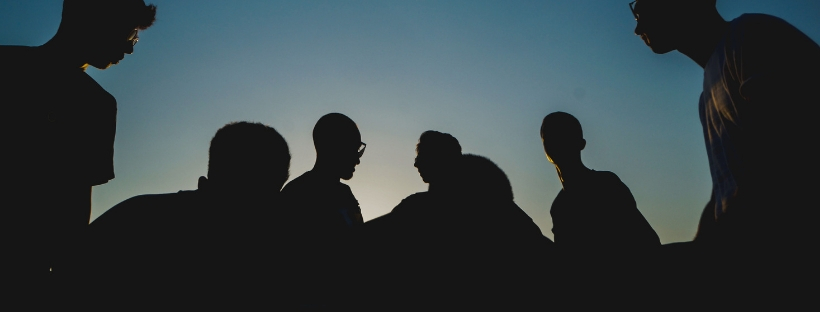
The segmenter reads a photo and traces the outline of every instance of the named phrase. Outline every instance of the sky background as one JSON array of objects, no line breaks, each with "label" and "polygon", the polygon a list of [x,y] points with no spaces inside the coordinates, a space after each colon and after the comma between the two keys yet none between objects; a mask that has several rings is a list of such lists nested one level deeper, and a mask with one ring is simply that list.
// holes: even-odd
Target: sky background
[{"label": "sky background", "polygon": [[[346,181],[359,201],[365,221],[387,213],[406,196],[427,189],[413,166],[415,144],[423,130],[437,130],[455,135],[466,152],[485,156],[496,162],[511,179],[517,203],[532,217],[545,235],[552,238],[549,208],[562,185],[542,149],[539,133],[542,117],[557,110],[571,113],[581,121],[588,144],[581,156],[589,168],[615,172],[631,190],[640,210],[665,243],[691,240],[696,231],[698,218],[710,194],[711,185],[697,106],[702,86],[702,69],[682,54],[654,55],[633,32],[635,23],[625,0],[525,1],[396,1],[152,0],[158,7],[156,25],[142,32],[134,53],[106,71],[89,68],[87,72],[118,100],[114,181],[93,188],[92,220],[130,196],[196,189],[197,177],[206,175],[208,143],[218,128],[232,121],[257,121],[274,127],[287,139],[292,154],[291,179],[312,168],[315,156],[310,133],[316,121],[325,113],[340,112],[355,120],[368,147],[352,179]],[[0,0],[0,45],[41,45],[53,36],[59,24],[62,0]],[[718,0],[718,11],[728,20],[745,13],[768,13],[785,19],[816,41],[820,40],[820,0]]]}]

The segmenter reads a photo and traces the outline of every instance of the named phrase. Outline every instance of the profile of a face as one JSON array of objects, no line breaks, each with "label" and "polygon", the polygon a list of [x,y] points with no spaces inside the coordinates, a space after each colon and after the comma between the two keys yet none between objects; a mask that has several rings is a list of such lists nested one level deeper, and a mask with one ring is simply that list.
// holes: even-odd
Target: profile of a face
[{"label": "profile of a face", "polygon": [[361,149],[362,144],[360,140],[360,136],[344,146],[340,146],[338,153],[339,167],[340,172],[339,173],[341,179],[348,180],[352,178],[355,171],[355,168],[360,162],[362,147]]},{"label": "profile of a face", "polygon": [[666,2],[650,0],[635,1],[633,12],[635,16],[637,24],[634,31],[654,53],[660,54],[664,54],[677,49],[677,39],[680,27],[680,22],[674,6]]},{"label": "profile of a face", "polygon": [[420,176],[425,183],[430,183],[431,179],[431,173],[430,171],[431,167],[430,160],[425,156],[426,154],[422,152],[422,148],[419,147],[417,155],[414,162],[414,167],[416,167],[418,171]]},{"label": "profile of a face", "polygon": [[338,129],[334,141],[331,145],[331,151],[335,169],[341,179],[348,180],[352,178],[356,167],[360,163],[360,159],[364,152],[365,145],[361,140],[361,135],[355,124],[349,124],[346,129]]},{"label": "profile of a face", "polygon": [[126,26],[113,29],[108,29],[89,35],[85,41],[87,59],[87,63],[92,66],[99,69],[106,69],[112,65],[117,64],[124,58],[125,54],[133,54],[134,46],[138,39],[137,31],[134,27]]}]

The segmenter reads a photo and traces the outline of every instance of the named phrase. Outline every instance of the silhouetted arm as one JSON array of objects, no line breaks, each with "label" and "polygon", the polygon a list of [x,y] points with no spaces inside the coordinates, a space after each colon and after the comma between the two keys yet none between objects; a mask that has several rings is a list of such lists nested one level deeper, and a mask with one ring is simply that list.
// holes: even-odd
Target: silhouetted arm
[{"label": "silhouetted arm", "polygon": [[698,241],[700,242],[709,240],[714,230],[715,222],[715,195],[713,190],[709,201],[706,205],[701,215],[694,241]]},{"label": "silhouetted arm", "polygon": [[637,204],[630,190],[616,175],[612,174],[612,185],[611,190],[615,192],[612,196],[614,204],[618,206],[610,211],[619,214],[611,217],[610,224],[614,225],[618,229],[614,229],[613,233],[621,233],[623,241],[620,243],[623,245],[640,247],[659,246],[660,242],[659,238],[657,234],[637,207]]}]

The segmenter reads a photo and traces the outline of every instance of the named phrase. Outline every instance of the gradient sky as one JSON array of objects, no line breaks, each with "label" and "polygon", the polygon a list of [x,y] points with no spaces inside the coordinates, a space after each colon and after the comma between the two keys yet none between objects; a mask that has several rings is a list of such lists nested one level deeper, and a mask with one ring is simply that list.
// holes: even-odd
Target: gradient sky
[{"label": "gradient sky", "polygon": [[[699,215],[710,194],[710,178],[697,107],[702,85],[702,69],[681,54],[654,55],[633,32],[635,23],[625,0],[527,1],[394,1],[152,0],[158,6],[157,23],[142,33],[134,53],[106,71],[91,68],[87,71],[119,101],[115,152],[115,180],[93,189],[92,220],[119,202],[135,195],[195,189],[198,176],[206,175],[208,142],[218,128],[231,121],[258,121],[276,128],[287,140],[292,152],[291,179],[312,168],[315,156],[310,133],[317,119],[328,112],[342,112],[356,121],[368,146],[352,180],[347,181],[359,201],[366,221],[388,212],[406,196],[426,189],[413,164],[418,136],[425,130],[447,131],[459,139],[465,151],[489,157],[505,171],[513,184],[516,201],[551,239],[550,205],[561,187],[555,171],[544,155],[539,136],[540,120],[551,111],[566,111],[581,120],[588,144],[582,155],[589,168],[614,172],[630,187],[641,211],[665,243],[690,240],[696,231]],[[0,0],[0,45],[41,45],[53,36],[59,24],[62,0]],[[816,41],[820,38],[820,0],[718,0],[718,10],[728,20],[745,13],[767,13],[784,18]]]}]

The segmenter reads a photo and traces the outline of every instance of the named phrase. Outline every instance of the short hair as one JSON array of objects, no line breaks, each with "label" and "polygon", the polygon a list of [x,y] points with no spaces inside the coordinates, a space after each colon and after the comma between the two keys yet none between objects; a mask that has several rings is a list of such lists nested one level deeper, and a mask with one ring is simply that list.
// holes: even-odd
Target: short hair
[{"label": "short hair", "polygon": [[426,153],[434,154],[441,157],[448,158],[455,158],[461,156],[462,152],[462,148],[458,140],[453,136],[447,133],[444,133],[432,130],[429,130],[422,133],[419,139],[419,141],[416,147],[416,152],[419,153],[419,148],[423,145]]},{"label": "short hair", "polygon": [[653,7],[658,8],[680,10],[687,12],[696,12],[704,10],[716,10],[716,0],[636,0],[636,8],[640,8],[640,5],[649,3]]},{"label": "short hair", "polygon": [[273,128],[260,123],[242,122],[230,123],[219,129],[211,140],[209,151],[208,172],[209,179],[218,179],[223,181],[240,182],[257,177],[260,172],[272,172],[275,176],[269,178],[278,179],[283,183],[289,178],[289,168],[291,156],[285,139]]},{"label": "short hair", "polygon": [[459,179],[462,179],[462,189],[471,194],[476,194],[480,196],[484,199],[499,200],[514,200],[514,196],[511,184],[506,174],[496,164],[486,157],[472,154],[464,154],[461,158]]},{"label": "short hair", "polygon": [[146,29],[154,24],[156,13],[156,6],[152,4],[145,5],[144,0],[64,0],[63,4],[62,19],[61,23],[73,24],[90,25],[97,27],[104,27],[113,23],[133,25],[138,29]]},{"label": "short hair", "polygon": [[344,140],[356,135],[360,136],[356,123],[346,115],[339,113],[330,113],[321,117],[315,125],[312,133],[314,144],[317,150],[323,149],[327,147],[335,147],[340,143],[346,143]]},{"label": "short hair", "polygon": [[580,122],[572,115],[561,111],[551,113],[544,117],[540,131],[541,138],[544,139],[548,135],[554,135],[559,134],[562,140],[571,139],[583,139],[583,131]]}]

